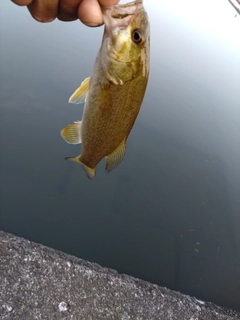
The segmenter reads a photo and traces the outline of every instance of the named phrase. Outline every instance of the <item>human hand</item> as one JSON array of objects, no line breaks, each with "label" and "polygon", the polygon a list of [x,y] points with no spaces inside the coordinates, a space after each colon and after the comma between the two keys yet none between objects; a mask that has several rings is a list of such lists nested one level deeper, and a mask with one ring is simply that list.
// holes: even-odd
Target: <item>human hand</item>
[{"label": "human hand", "polygon": [[120,0],[11,0],[16,4],[22,6],[27,6],[30,12],[34,19],[41,22],[48,22],[52,21],[56,18],[63,21],[71,21],[79,19],[85,24],[92,27],[102,25],[103,23],[103,19],[100,5],[101,6],[111,6],[117,4]]}]

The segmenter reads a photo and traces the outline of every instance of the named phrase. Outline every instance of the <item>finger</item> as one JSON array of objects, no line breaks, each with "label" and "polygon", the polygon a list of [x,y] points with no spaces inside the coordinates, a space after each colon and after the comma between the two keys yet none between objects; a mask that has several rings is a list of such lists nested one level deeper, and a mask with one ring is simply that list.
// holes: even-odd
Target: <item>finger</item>
[{"label": "finger", "polygon": [[70,21],[78,19],[78,8],[82,1],[83,0],[61,0],[59,4],[59,8],[58,19],[64,21]]},{"label": "finger", "polygon": [[11,1],[20,6],[22,6],[29,5],[33,0],[13,0]]},{"label": "finger", "polygon": [[28,4],[28,8],[31,14],[37,21],[42,22],[48,22],[52,21],[57,17],[58,13],[58,5],[59,1],[57,0],[34,0],[29,6]]},{"label": "finger", "polygon": [[96,0],[83,0],[81,4],[78,9],[78,16],[81,21],[85,24],[92,27],[102,25],[103,23],[102,13],[101,10],[99,2]]},{"label": "finger", "polygon": [[81,21],[85,24],[92,27],[99,26],[103,24],[103,20],[102,13],[100,5],[105,6],[111,6],[116,4],[120,1],[118,0],[98,0],[100,1],[94,0],[83,0],[78,10],[78,16]]}]

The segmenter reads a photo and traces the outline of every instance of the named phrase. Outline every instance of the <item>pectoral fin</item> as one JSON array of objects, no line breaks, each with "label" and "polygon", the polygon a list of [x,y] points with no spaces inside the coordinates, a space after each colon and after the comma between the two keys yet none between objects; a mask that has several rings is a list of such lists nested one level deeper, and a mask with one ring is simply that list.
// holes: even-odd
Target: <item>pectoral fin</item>
[{"label": "pectoral fin", "polygon": [[77,121],[73,123],[62,129],[60,133],[64,140],[70,144],[78,144],[82,142],[81,137],[81,121]]},{"label": "pectoral fin", "polygon": [[120,145],[110,154],[107,157],[106,155],[105,171],[108,173],[119,165],[123,159],[125,154],[126,146],[126,140],[124,139]]},{"label": "pectoral fin", "polygon": [[96,166],[95,168],[91,168],[87,166],[83,163],[82,163],[80,159],[81,155],[80,156],[74,157],[66,157],[65,159],[70,161],[75,162],[81,165],[82,165],[83,168],[87,174],[87,175],[89,179],[93,179],[96,174]]},{"label": "pectoral fin", "polygon": [[78,104],[84,102],[89,90],[90,84],[90,77],[88,77],[82,82],[80,86],[72,95],[69,99],[69,103],[73,103]]}]

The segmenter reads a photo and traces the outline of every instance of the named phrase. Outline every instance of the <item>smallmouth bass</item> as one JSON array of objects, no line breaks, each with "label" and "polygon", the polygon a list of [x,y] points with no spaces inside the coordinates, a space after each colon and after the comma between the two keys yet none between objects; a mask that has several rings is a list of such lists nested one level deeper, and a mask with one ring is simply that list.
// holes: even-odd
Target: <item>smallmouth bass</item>
[{"label": "smallmouth bass", "polygon": [[65,159],[81,164],[90,179],[94,178],[96,171],[96,167],[102,158],[106,157],[105,171],[108,173],[119,165],[123,158],[125,153],[127,138],[133,126],[140,109],[144,96],[147,84],[149,72],[150,33],[149,26],[149,22],[141,0],[137,0],[128,4],[102,8],[104,22],[105,26],[101,47],[97,55],[91,77],[85,79],[80,86],[68,100],[72,103],[78,103],[85,102],[82,121],[77,121],[61,130],[61,135],[68,143],[73,144],[82,143],[82,151],[80,155],[76,157],[68,157]]}]

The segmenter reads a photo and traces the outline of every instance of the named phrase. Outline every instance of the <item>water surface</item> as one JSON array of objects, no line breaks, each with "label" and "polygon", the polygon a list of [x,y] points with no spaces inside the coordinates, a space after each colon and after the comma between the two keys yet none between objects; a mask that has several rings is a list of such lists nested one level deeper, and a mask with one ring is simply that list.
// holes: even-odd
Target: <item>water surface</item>
[{"label": "water surface", "polygon": [[90,75],[96,54],[101,42],[102,28],[93,29],[85,27],[79,22],[65,23],[57,21],[47,24],[35,22],[26,10],[6,1],[0,3],[0,39],[1,49],[0,144],[1,148],[0,169],[1,205],[0,226],[3,230],[49,246],[151,282],[231,308],[240,310],[240,144],[240,41],[239,36],[240,20],[227,0],[190,1],[162,1],[156,7],[156,1],[150,0],[145,3],[151,23],[151,71],[149,85],[141,111],[128,140],[126,156],[120,166],[109,174],[105,174],[103,161],[98,165],[96,177],[90,182],[81,167],[64,160],[64,156],[72,156],[80,154],[80,147],[68,145],[59,135],[60,130],[68,124],[81,118],[82,105],[68,105],[68,98],[84,79]]}]

